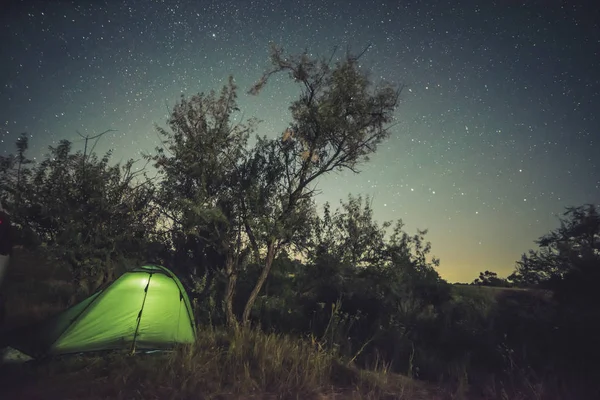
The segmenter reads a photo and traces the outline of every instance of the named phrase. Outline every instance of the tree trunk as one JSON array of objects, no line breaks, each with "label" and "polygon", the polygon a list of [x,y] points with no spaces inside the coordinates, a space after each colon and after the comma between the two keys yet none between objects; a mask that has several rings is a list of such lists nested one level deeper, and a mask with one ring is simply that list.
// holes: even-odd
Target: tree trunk
[{"label": "tree trunk", "polygon": [[249,297],[245,306],[242,318],[242,322],[245,327],[249,324],[249,317],[255,302],[270,272],[275,255],[275,241],[272,241],[268,246],[267,256],[265,262],[263,269],[259,278]]},{"label": "tree trunk", "polygon": [[234,260],[232,256],[228,254],[226,261],[226,266],[227,284],[225,296],[225,309],[227,324],[231,329],[237,327],[237,319],[235,315],[233,307],[233,303],[237,281],[238,275],[234,265]]}]

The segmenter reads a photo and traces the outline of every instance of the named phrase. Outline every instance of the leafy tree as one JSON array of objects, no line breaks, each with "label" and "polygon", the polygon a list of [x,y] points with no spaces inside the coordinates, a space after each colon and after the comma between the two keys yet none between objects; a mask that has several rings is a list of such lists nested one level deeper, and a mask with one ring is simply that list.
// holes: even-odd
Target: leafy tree
[{"label": "leafy tree", "polygon": [[600,316],[599,309],[600,301],[597,286],[600,281],[600,216],[596,205],[587,204],[576,207],[567,207],[560,221],[560,226],[536,241],[540,248],[536,251],[532,250],[522,256],[509,280],[523,286],[551,289],[553,302],[550,317],[543,321],[533,320],[537,326],[544,322],[548,331],[530,341],[535,344],[540,341],[549,342],[547,348],[534,355],[539,364],[551,364],[563,374],[577,376],[589,373],[590,360],[600,357],[600,349],[597,339],[600,332],[596,325]]},{"label": "leafy tree", "polygon": [[518,284],[531,286],[538,285],[554,288],[577,275],[592,273],[600,269],[600,217],[595,205],[589,204],[584,206],[574,207],[568,207],[560,220],[560,227],[543,236],[535,242],[541,247],[538,251],[530,250],[528,254],[522,256],[509,280],[513,281]]},{"label": "leafy tree", "polygon": [[321,252],[325,251],[343,263],[355,266],[380,264],[386,256],[386,244],[385,237],[387,229],[391,226],[391,222],[384,222],[381,227],[373,218],[373,213],[371,201],[368,197],[363,200],[362,196],[355,197],[350,195],[347,202],[341,202],[341,207],[331,216],[329,202],[324,205],[323,218],[313,222],[314,230],[309,259],[314,260]]},{"label": "leafy tree", "polygon": [[400,92],[388,85],[371,91],[371,83],[366,74],[359,70],[357,57],[348,57],[332,69],[327,62],[313,60],[305,53],[298,57],[285,58],[281,49],[273,47],[271,59],[273,66],[249,92],[256,95],[274,73],[285,72],[302,85],[300,99],[291,104],[293,122],[281,139],[258,138],[254,147],[247,150],[247,139],[254,128],[253,124],[230,127],[231,116],[236,110],[236,88],[231,77],[228,86],[223,89],[219,98],[213,93],[182,100],[174,109],[168,122],[172,133],[159,129],[159,133],[166,139],[156,155],[150,156],[163,177],[157,202],[170,222],[169,229],[173,242],[183,244],[192,252],[193,264],[197,264],[209,248],[220,258],[216,274],[226,280],[224,308],[229,325],[237,325],[237,317],[233,306],[239,272],[251,261],[262,268],[244,306],[241,319],[244,324],[248,323],[251,310],[269,274],[274,260],[280,251],[292,248],[301,249],[308,243],[316,179],[328,172],[347,169],[357,172],[357,167],[368,159],[380,142],[389,136],[389,124]]},{"label": "leafy tree", "polygon": [[[360,70],[357,57],[347,54],[345,59],[331,68],[330,61],[310,59],[306,51],[299,56],[285,57],[282,49],[273,46],[271,53],[272,66],[248,93],[257,95],[272,76],[284,72],[288,73],[290,78],[302,86],[300,97],[290,105],[293,122],[281,139],[269,140],[265,138],[259,141],[249,164],[250,170],[261,170],[258,187],[249,191],[268,193],[264,203],[256,208],[244,203],[246,214],[245,228],[256,257],[264,250],[266,254],[261,257],[262,271],[247,301],[241,320],[246,324],[255,301],[270,272],[273,261],[280,250],[303,241],[298,237],[306,237],[303,227],[307,224],[303,216],[310,209],[317,179],[330,172],[348,169],[354,172],[376,151],[377,145],[390,135],[388,124],[392,121],[400,90],[388,85],[374,88],[367,74]],[[262,168],[256,168],[258,159]]]},{"label": "leafy tree", "polygon": [[10,173],[20,179],[3,181],[14,195],[9,200],[16,224],[22,229],[32,232],[50,257],[60,263],[66,263],[71,269],[74,279],[84,288],[91,290],[104,282],[113,278],[119,268],[126,267],[127,261],[133,259],[140,260],[144,258],[145,246],[151,233],[155,215],[150,205],[154,190],[147,180],[139,179],[143,170],[138,172],[133,171],[134,160],[130,160],[124,165],[108,166],[110,152],[100,159],[93,153],[72,152],[71,143],[63,139],[57,147],[50,147],[50,153],[39,163],[30,168],[24,168],[26,142],[21,139],[17,142],[19,164],[15,163]]},{"label": "leafy tree", "polygon": [[241,201],[244,196],[241,168],[247,158],[247,140],[257,121],[251,119],[247,125],[239,124],[232,126],[232,118],[238,110],[236,102],[237,97],[236,86],[231,76],[227,85],[222,88],[219,97],[213,90],[208,94],[200,93],[187,99],[183,96],[173,109],[168,121],[170,131],[157,127],[159,134],[164,139],[156,154],[146,156],[158,170],[161,177],[156,201],[166,219],[163,230],[173,247],[178,259],[176,264],[184,264],[188,275],[206,277],[200,295],[206,295],[215,277],[226,281],[224,309],[228,323],[235,326],[236,320],[233,303],[239,270],[248,261],[249,249],[243,236],[244,215]]},{"label": "leafy tree", "polygon": [[505,279],[498,277],[497,273],[485,270],[487,271],[479,273],[479,278],[475,279],[472,284],[476,285],[485,286],[502,287],[506,287],[510,286],[509,282]]},{"label": "leafy tree", "polygon": [[[410,344],[418,335],[420,321],[424,318],[431,318],[443,303],[449,300],[449,287],[439,276],[435,268],[439,261],[429,256],[432,246],[424,241],[425,230],[411,236],[404,232],[402,222],[398,220],[389,236],[386,231],[393,225],[388,221],[380,225],[374,220],[370,200],[366,198],[350,196],[335,212],[331,212],[329,204],[325,204],[323,214],[313,220],[314,229],[306,256],[308,262],[303,272],[295,275],[294,282],[296,292],[295,307],[288,307],[292,310],[303,310],[299,313],[307,316],[304,320],[304,329],[322,339],[321,343],[336,348],[351,359],[364,361],[377,350],[378,354],[397,365],[406,363],[400,358],[410,351]],[[301,318],[296,316],[294,328],[299,329]]]},{"label": "leafy tree", "polygon": [[17,168],[15,200],[18,206],[20,201],[21,191],[21,184],[24,178],[23,169],[28,164],[32,163],[32,161],[26,158],[25,154],[28,148],[28,138],[26,133],[22,133],[17,140],[16,145],[17,149],[16,160],[16,166]]},{"label": "leafy tree", "polygon": [[34,161],[27,158],[26,153],[29,146],[29,139],[26,133],[22,133],[17,139],[16,143],[17,155],[0,156],[0,201],[7,204],[11,204],[15,206],[19,204],[22,189],[22,182],[27,180],[30,170],[26,167]]}]

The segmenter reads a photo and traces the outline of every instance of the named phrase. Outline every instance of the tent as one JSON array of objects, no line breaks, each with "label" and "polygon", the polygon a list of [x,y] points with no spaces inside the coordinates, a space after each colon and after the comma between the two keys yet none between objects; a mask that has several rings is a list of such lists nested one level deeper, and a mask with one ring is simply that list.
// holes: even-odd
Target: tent
[{"label": "tent", "polygon": [[137,349],[154,350],[169,348],[178,343],[190,343],[195,340],[196,330],[190,302],[186,292],[178,278],[169,270],[160,266],[143,266],[126,272],[113,282],[81,302],[41,323],[21,328],[11,333],[5,343],[9,346],[35,358],[83,352],[123,349],[134,351]]}]

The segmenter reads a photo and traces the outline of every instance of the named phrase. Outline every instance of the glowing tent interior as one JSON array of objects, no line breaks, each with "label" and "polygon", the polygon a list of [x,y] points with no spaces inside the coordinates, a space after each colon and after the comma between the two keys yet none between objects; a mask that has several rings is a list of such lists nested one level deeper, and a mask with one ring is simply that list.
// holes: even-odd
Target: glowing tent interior
[{"label": "glowing tent interior", "polygon": [[34,358],[84,352],[122,349],[131,350],[153,350],[170,348],[179,343],[190,343],[195,340],[196,332],[193,314],[188,296],[179,279],[169,270],[160,266],[142,266],[126,272],[114,281],[79,303],[43,322],[23,327],[8,333],[3,340],[4,344]]}]

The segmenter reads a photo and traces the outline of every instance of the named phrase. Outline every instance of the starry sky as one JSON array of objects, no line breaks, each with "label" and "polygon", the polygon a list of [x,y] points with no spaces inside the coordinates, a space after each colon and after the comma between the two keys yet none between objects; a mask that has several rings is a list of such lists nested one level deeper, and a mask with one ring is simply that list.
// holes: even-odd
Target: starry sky
[{"label": "starry sky", "polygon": [[271,41],[283,46],[287,53],[297,53],[306,48],[312,55],[329,56],[334,47],[359,51],[371,43],[360,64],[371,70],[374,78],[406,85],[391,137],[359,174],[335,173],[319,181],[322,193],[316,200],[336,205],[350,193],[374,196],[373,206],[378,221],[404,219],[408,233],[428,227],[433,254],[441,259],[440,274],[449,281],[470,282],[485,269],[508,275],[523,252],[535,247],[534,240],[558,226],[557,216],[566,206],[600,202],[600,24],[600,8],[591,0],[431,0],[427,1],[319,0],[172,0],[152,1],[130,0],[27,1],[4,0],[0,9],[0,154],[14,153],[14,143],[21,131],[30,134],[30,156],[39,159],[60,139],[70,139],[78,150],[83,144],[77,132],[90,135],[109,129],[117,130],[103,137],[96,148],[98,154],[114,148],[113,161],[141,158],[140,151],[152,151],[159,142],[154,124],[165,126],[168,110],[180,96],[221,88],[232,73],[239,88],[239,106],[245,117],[261,118],[258,134],[278,137],[290,121],[288,106],[300,90],[283,75],[270,83],[258,98],[244,94],[268,66],[268,46]]}]

